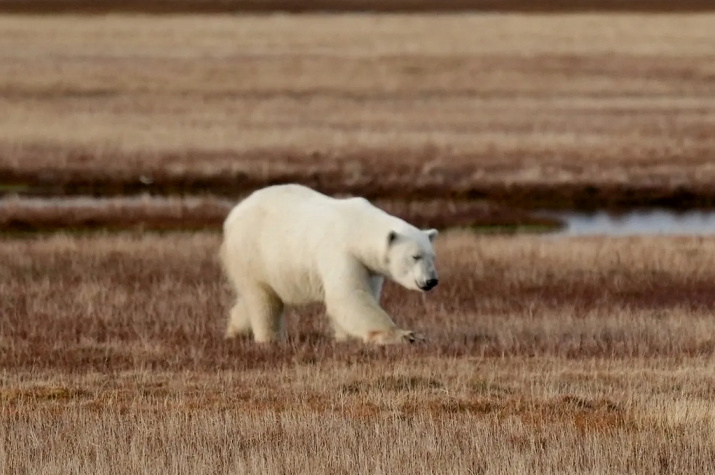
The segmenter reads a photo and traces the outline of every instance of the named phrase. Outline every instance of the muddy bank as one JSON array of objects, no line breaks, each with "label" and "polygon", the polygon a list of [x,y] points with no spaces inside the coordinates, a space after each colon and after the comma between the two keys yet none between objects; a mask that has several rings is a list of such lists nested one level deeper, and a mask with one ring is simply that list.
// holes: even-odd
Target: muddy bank
[{"label": "muddy bank", "polygon": [[[220,230],[222,222],[236,201],[212,197],[190,197],[186,198],[168,197],[135,196],[120,198],[93,198],[89,197],[13,199],[0,200],[0,232],[13,234],[64,231],[82,232],[87,231],[148,230],[157,231],[196,230]],[[379,199],[375,201],[375,205],[420,227],[433,227],[443,230],[449,228],[478,228],[483,231],[514,232],[521,230],[540,231],[559,228],[561,222],[556,218],[534,216],[528,212],[510,209],[484,202],[468,202],[449,200],[420,200],[412,201]]]},{"label": "muddy bank", "polygon": [[348,194],[374,199],[411,201],[418,200],[487,201],[499,207],[526,210],[546,209],[591,211],[596,210],[621,211],[633,209],[654,208],[678,210],[715,208],[715,185],[701,182],[683,183],[637,180],[615,183],[606,181],[526,182],[481,181],[474,179],[470,171],[457,169],[426,174],[421,168],[392,166],[388,169],[371,172],[363,170],[357,175],[345,167],[334,167],[326,169],[298,167],[276,167],[268,170],[228,171],[200,174],[170,174],[160,171],[109,173],[99,170],[49,169],[38,173],[12,169],[0,170],[0,196],[46,197],[63,196],[121,197],[147,193],[152,195],[171,196],[209,195],[234,200],[262,187],[284,183],[301,183],[328,194]]}]

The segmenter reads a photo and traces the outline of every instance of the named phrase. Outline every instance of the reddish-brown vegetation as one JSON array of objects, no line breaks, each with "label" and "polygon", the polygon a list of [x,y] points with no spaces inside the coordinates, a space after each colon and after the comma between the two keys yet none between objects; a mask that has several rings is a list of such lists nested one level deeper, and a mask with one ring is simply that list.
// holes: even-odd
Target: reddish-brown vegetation
[{"label": "reddish-brown vegetation", "polygon": [[[208,197],[180,198],[165,198],[144,196],[137,198],[97,199],[89,198],[7,199],[0,202],[0,231],[4,233],[32,233],[36,232],[100,230],[219,230],[235,201]],[[443,230],[448,228],[485,227],[502,231],[529,229],[537,231],[558,228],[560,224],[556,219],[532,216],[525,212],[507,208],[481,201],[459,201],[446,199],[424,200],[383,200],[374,201],[377,206],[419,227],[433,227]]]},{"label": "reddish-brown vegetation", "polygon": [[233,198],[265,184],[289,181],[302,182],[328,192],[408,199],[483,198],[521,207],[625,207],[638,205],[703,206],[715,204],[715,169],[712,165],[715,94],[711,56],[713,15],[466,15],[372,15],[104,17],[0,17],[0,168],[0,190],[19,193],[126,194],[146,191],[159,194],[214,193]]},{"label": "reddish-brown vegetation", "polygon": [[715,303],[715,240],[695,238],[576,239],[482,237],[460,232],[442,234],[438,246],[443,284],[424,298],[389,284],[384,304],[401,324],[427,333],[428,343],[384,348],[332,342],[320,307],[288,313],[289,341],[261,347],[248,340],[225,342],[221,333],[231,297],[219,270],[215,252],[220,238],[215,233],[133,234],[7,239],[0,243],[0,441],[0,469],[11,472],[40,471],[55,473],[73,466],[78,472],[109,473],[146,470],[227,473],[239,470],[279,473],[330,473],[363,469],[419,473],[476,471],[489,473],[622,472],[700,473],[713,467],[713,415],[715,332],[710,310]]},{"label": "reddish-brown vegetation", "polygon": [[400,325],[426,334],[426,343],[382,348],[331,340],[321,305],[287,312],[289,340],[266,346],[221,337],[232,296],[216,261],[220,234],[213,231],[153,234],[142,230],[217,227],[233,200],[256,187],[293,180],[336,194],[359,193],[419,225],[438,226],[525,218],[492,202],[523,207],[658,204],[677,206],[714,203],[713,15],[464,15],[155,16],[0,16],[0,192],[12,194],[197,194],[198,198],[156,198],[40,204],[12,198],[0,207],[0,226],[29,230],[69,227],[135,227],[134,232],[7,237],[0,240],[0,473],[705,473],[714,472],[715,396],[715,240],[708,238],[565,239],[548,236],[495,237],[448,230],[438,240],[441,285],[425,297],[388,284],[383,303]]}]

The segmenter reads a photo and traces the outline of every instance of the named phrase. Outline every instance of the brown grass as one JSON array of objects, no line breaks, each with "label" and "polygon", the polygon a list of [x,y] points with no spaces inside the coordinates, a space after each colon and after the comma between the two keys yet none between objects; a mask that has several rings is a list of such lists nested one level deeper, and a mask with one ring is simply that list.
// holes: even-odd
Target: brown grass
[{"label": "brown grass", "polygon": [[60,236],[0,241],[0,471],[6,473],[135,473],[154,472],[229,473],[240,471],[271,473],[324,473],[370,471],[425,473],[701,473],[713,470],[713,424],[715,329],[710,310],[715,302],[715,240],[702,238],[560,239],[527,237],[484,237],[456,231],[441,234],[438,246],[443,283],[425,298],[388,284],[384,304],[401,325],[422,331],[430,338],[426,344],[384,348],[331,342],[321,309],[317,306],[288,313],[289,342],[260,347],[247,340],[225,342],[221,335],[231,296],[215,261],[219,236],[211,233],[98,235],[72,238]]},{"label": "brown grass", "polygon": [[715,40],[714,15],[518,15],[368,15],[214,16],[0,17],[0,164],[3,184],[26,185],[40,191],[116,193],[151,191],[166,193],[210,191],[230,196],[273,182],[298,181],[332,192],[349,192],[374,197],[485,197],[526,206],[561,206],[657,204],[698,205],[715,203],[712,165],[715,85],[710,46]]},{"label": "brown grass", "polygon": [[96,373],[73,377],[35,374],[31,381],[28,376],[4,378],[3,385],[15,388],[1,403],[0,464],[6,472],[81,473],[237,473],[335,473],[384,471],[394,473],[704,473],[713,469],[712,427],[714,414],[708,402],[713,396],[712,363],[702,360],[595,361],[476,359],[451,361],[440,359],[403,360],[392,364],[289,366],[275,373],[220,371],[211,374],[131,372],[111,375]]},{"label": "brown grass", "polygon": [[[424,297],[389,284],[383,302],[399,324],[428,335],[424,344],[382,348],[331,341],[321,305],[288,312],[288,342],[266,346],[221,338],[232,296],[217,263],[218,232],[156,233],[34,236],[0,239],[0,473],[707,473],[715,470],[714,356],[715,240],[710,238],[578,238],[477,236],[463,231],[442,232],[438,241],[441,285]],[[685,204],[714,202],[713,184],[713,15],[365,15],[281,16],[0,16],[0,191],[8,193],[215,193],[234,198],[268,182],[299,181],[328,191],[380,197],[378,204],[419,224],[433,225],[493,214],[496,205],[459,201],[455,198],[488,198],[521,206],[645,203]],[[111,226],[216,227],[231,202],[206,196],[187,200],[148,198],[39,205],[18,199],[2,203],[0,222],[5,227]]]},{"label": "brown grass", "polygon": [[[385,305],[401,324],[429,334],[430,343],[409,348],[407,354],[464,356],[472,353],[484,356],[643,357],[711,354],[714,342],[709,308],[715,303],[713,260],[715,241],[704,238],[631,238],[619,240],[518,237],[478,237],[456,231],[444,233],[438,248],[443,286],[425,298],[390,285],[385,292]],[[398,358],[405,354],[402,350],[368,351],[361,345],[332,346],[321,308],[311,308],[287,317],[291,343],[265,351],[247,342],[222,342],[222,330],[230,301],[230,291],[221,276],[216,255],[220,237],[217,233],[185,233],[162,236],[136,233],[113,236],[55,237],[5,240],[0,246],[3,334],[13,346],[2,353],[0,368],[86,369],[152,367],[168,370],[271,367],[296,359],[302,361]]]},{"label": "brown grass", "polygon": [[376,11],[381,12],[439,12],[472,11],[564,12],[585,11],[672,12],[713,11],[713,5],[707,0],[680,0],[676,2],[669,0],[466,0],[391,0],[387,1],[369,0],[158,0],[147,1],[129,0],[118,2],[107,0],[0,0],[0,12],[41,14],[56,13],[146,13],[155,14],[248,12],[252,13],[329,11],[334,12]]}]

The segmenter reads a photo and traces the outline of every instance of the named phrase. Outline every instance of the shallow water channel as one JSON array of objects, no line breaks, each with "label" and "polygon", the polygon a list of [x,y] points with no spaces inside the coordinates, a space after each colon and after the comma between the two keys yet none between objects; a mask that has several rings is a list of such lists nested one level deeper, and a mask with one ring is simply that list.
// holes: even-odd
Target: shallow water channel
[{"label": "shallow water channel", "polygon": [[540,214],[557,218],[565,223],[564,227],[559,230],[554,234],[572,236],[602,235],[615,236],[644,235],[704,235],[715,234],[715,210],[695,210],[680,212],[661,209],[637,210],[615,214],[604,211],[588,212],[545,212]]}]

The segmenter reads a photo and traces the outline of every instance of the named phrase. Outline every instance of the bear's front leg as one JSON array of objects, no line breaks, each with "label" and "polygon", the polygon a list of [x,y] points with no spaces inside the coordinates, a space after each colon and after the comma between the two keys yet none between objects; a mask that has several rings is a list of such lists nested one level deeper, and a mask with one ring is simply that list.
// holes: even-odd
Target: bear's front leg
[{"label": "bear's front leg", "polygon": [[326,307],[328,315],[334,320],[334,326],[341,330],[340,335],[344,338],[345,334],[358,338],[367,343],[384,344],[404,343],[420,341],[424,338],[412,331],[399,329],[389,316],[378,304],[369,290],[360,289],[326,296]]},{"label": "bear's front leg", "polygon": [[366,342],[380,344],[385,344],[418,341],[420,337],[413,332],[398,328],[387,313],[382,309],[377,301],[384,279],[376,276],[371,276],[366,268],[359,262],[353,259],[342,259],[329,256],[324,262],[325,266],[322,273],[327,314],[334,321],[334,327],[342,330],[335,335],[342,338],[346,334]]}]

